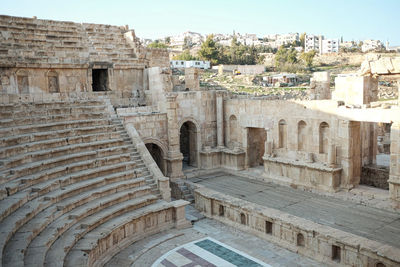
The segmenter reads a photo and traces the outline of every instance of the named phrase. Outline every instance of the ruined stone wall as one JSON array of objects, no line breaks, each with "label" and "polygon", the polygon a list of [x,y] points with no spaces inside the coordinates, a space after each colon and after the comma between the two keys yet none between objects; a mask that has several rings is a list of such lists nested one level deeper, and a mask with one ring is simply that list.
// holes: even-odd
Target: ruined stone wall
[{"label": "ruined stone wall", "polygon": [[124,117],[125,124],[132,123],[142,140],[158,145],[164,153],[167,153],[166,148],[168,147],[167,124],[167,117],[165,113],[158,113],[154,114],[150,112],[148,113],[132,113],[118,114]]},{"label": "ruined stone wall", "polygon": [[377,101],[378,89],[378,80],[374,78],[369,76],[348,75],[346,76],[340,76],[335,79],[335,89],[332,93],[332,100],[338,100],[343,101],[347,104],[356,105],[360,106],[364,104],[368,104],[373,101]]},{"label": "ruined stone wall", "polygon": [[0,26],[2,30],[0,36],[0,93],[14,94],[60,93],[81,92],[88,92],[92,91],[93,78],[92,74],[100,70],[104,72],[102,80],[102,90],[122,92],[130,97],[136,97],[140,99],[144,94],[145,87],[143,70],[148,62],[145,58],[144,49],[136,49],[138,44],[127,41],[123,34],[130,31],[125,27],[97,24],[79,23],[6,16],[0,16]]},{"label": "ruined stone wall", "polygon": [[[92,92],[92,70],[81,68],[68,68],[64,69],[58,68],[0,68],[0,76],[1,82],[0,89],[0,93],[7,94],[28,94],[51,93]],[[125,97],[144,97],[143,69],[110,69],[108,72],[108,80],[107,91],[119,91],[124,93]],[[22,78],[26,80],[25,84],[21,83]],[[53,83],[51,79],[55,81]]]},{"label": "ruined stone wall", "polygon": [[363,184],[383,189],[388,190],[389,188],[388,180],[389,178],[389,169],[384,167],[370,166],[363,166],[362,169],[360,184]]},{"label": "ruined stone wall", "polygon": [[157,48],[147,48],[147,56],[146,56],[149,60],[149,67],[161,67],[166,68],[170,67],[169,51],[167,49]]},{"label": "ruined stone wall", "polygon": [[214,147],[217,145],[216,120],[216,108],[215,91],[195,91],[191,92],[179,92],[177,98],[178,106],[177,110],[178,122],[178,127],[188,120],[192,121],[199,128],[200,132],[201,140],[201,144],[203,147],[206,146]]},{"label": "ruined stone wall", "polygon": [[[331,183],[326,185],[325,189],[339,185],[339,179],[341,187],[347,187],[358,184],[361,170],[361,156],[355,153],[360,150],[360,123],[348,121],[348,119],[335,115],[336,103],[328,100],[287,102],[283,101],[267,101],[251,99],[233,99],[225,101],[225,110],[224,119],[226,127],[225,134],[225,143],[229,143],[233,133],[245,151],[248,147],[248,128],[260,128],[266,130],[266,141],[271,143],[271,154],[274,159],[270,159],[271,165],[277,163],[286,165],[288,173],[283,175],[290,175],[291,172],[296,173],[305,168],[317,170],[316,177],[325,173],[332,179],[336,179]],[[232,114],[237,120],[237,130],[233,131],[229,130]],[[311,187],[318,186],[312,185],[312,181],[302,181]],[[342,167],[341,179],[337,178],[337,173]],[[291,166],[297,166],[292,171]],[[247,162],[247,166],[251,165],[251,162]]]}]

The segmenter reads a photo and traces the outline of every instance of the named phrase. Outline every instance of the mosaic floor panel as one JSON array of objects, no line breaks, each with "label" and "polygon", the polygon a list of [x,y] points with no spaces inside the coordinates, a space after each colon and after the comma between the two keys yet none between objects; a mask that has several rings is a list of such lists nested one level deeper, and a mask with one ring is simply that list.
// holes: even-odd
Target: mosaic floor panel
[{"label": "mosaic floor panel", "polygon": [[165,254],[154,263],[151,267],[230,267],[234,266],[249,267],[266,267],[270,266],[248,255],[214,239],[209,237],[208,237],[191,242],[176,248]]}]

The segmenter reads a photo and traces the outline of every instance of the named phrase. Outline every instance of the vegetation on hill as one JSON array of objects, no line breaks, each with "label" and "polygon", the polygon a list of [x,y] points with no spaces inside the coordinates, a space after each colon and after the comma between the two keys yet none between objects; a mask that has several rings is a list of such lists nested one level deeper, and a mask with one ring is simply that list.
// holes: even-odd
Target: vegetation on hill
[{"label": "vegetation on hill", "polygon": [[217,43],[213,39],[213,35],[208,35],[206,41],[202,45],[198,53],[199,58],[203,60],[209,60],[213,65],[220,64],[249,65],[258,64],[262,64],[264,59],[263,53],[271,52],[270,53],[276,52],[276,50],[269,47],[261,46],[250,46],[244,45],[238,42],[236,38],[232,39],[231,46],[223,46]]},{"label": "vegetation on hill", "polygon": [[187,61],[194,60],[198,60],[198,57],[193,56],[191,55],[189,50],[187,49],[183,51],[183,53],[176,55],[171,59],[176,60],[183,60]]},{"label": "vegetation on hill", "polygon": [[168,48],[168,46],[164,43],[163,43],[158,40],[155,41],[151,43],[146,47],[150,48]]}]

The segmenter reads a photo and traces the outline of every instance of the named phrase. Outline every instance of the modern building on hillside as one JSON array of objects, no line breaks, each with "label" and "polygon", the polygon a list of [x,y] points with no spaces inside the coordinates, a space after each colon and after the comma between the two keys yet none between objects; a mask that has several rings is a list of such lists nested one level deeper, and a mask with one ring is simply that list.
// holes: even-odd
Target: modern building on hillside
[{"label": "modern building on hillside", "polygon": [[206,69],[210,69],[210,61],[201,61],[193,60],[189,61],[181,60],[171,60],[170,63],[171,68],[193,68]]},{"label": "modern building on hillside", "polygon": [[305,38],[305,52],[309,52],[310,51],[315,50],[319,52],[322,45],[322,41],[324,37],[323,36],[311,35],[306,35]]},{"label": "modern building on hillside", "polygon": [[361,48],[362,52],[366,52],[383,48],[383,45],[381,41],[379,40],[365,40],[362,45]]},{"label": "modern building on hillside", "polygon": [[339,39],[324,39],[323,35],[316,36],[318,35],[306,35],[305,38],[305,52],[308,52],[314,50],[321,54],[332,53],[338,53],[340,44]]},{"label": "modern building on hillside", "polygon": [[187,31],[179,35],[170,37],[170,46],[175,47],[182,47],[186,44],[184,43],[187,42],[191,45],[198,45],[202,43],[204,39],[204,37],[199,33]]},{"label": "modern building on hillside", "polygon": [[339,51],[339,39],[325,39],[327,40],[322,40],[322,45],[320,48],[320,52],[321,54],[332,53],[338,53]]}]

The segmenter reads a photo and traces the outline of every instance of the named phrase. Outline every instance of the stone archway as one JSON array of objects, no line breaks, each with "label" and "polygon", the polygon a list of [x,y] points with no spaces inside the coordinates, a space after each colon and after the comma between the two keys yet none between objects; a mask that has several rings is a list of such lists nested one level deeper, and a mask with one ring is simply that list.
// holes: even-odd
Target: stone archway
[{"label": "stone archway", "polygon": [[167,166],[165,158],[166,156],[166,149],[164,145],[156,139],[151,138],[148,140],[144,140],[145,145],[150,154],[165,177],[167,174]]},{"label": "stone archway", "polygon": [[198,167],[198,148],[197,141],[198,143],[197,136],[198,130],[196,126],[192,121],[188,120],[181,125],[180,130],[180,150],[183,156],[183,167],[187,166]]}]

